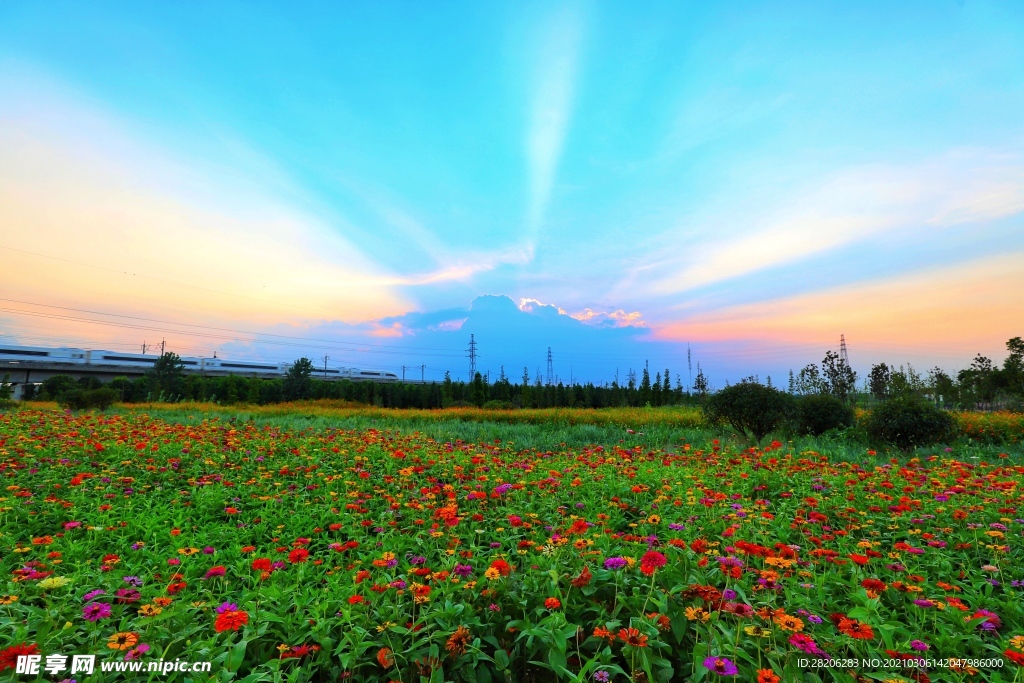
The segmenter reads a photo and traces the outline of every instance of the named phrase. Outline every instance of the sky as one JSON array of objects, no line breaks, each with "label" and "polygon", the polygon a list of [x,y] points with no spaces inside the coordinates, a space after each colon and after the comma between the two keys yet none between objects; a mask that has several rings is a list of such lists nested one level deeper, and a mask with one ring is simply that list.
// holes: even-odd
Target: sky
[{"label": "sky", "polygon": [[427,379],[467,376],[470,334],[479,346],[478,369],[517,378],[544,369],[550,346],[558,378],[602,382],[649,365],[690,382],[698,364],[717,385],[750,375],[782,377],[847,342],[852,366],[862,374],[881,361],[956,372],[979,353],[1000,361],[1008,338],[1024,334],[1024,4],[967,0],[911,2],[563,3],[74,3],[0,2],[0,338],[4,343],[137,350],[163,341],[178,354],[289,360],[302,355],[334,365],[385,369]]}]

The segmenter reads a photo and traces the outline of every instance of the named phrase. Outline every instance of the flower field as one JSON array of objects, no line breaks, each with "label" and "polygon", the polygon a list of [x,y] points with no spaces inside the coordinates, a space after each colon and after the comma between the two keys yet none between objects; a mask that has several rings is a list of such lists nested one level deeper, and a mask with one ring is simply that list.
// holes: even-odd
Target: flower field
[{"label": "flower field", "polygon": [[[655,449],[628,442],[539,449],[499,440],[472,443],[376,429],[294,428],[193,415],[174,422],[140,413],[105,415],[28,409],[0,414],[0,463],[5,489],[0,495],[0,669],[13,668],[17,654],[99,654],[98,660],[212,660],[212,671],[190,680],[294,681],[720,681],[1020,681],[1024,654],[1024,515],[1019,458],[996,455],[987,461],[949,452],[899,462],[866,452],[860,461],[835,460],[775,442],[761,449],[741,449],[711,440]],[[135,679],[97,670],[87,681]],[[800,661],[828,659],[834,665],[818,668]]]}]

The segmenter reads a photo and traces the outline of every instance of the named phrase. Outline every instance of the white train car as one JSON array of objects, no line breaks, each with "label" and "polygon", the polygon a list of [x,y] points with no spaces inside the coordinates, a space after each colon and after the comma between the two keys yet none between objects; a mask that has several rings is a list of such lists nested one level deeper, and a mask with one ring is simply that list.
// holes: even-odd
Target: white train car
[{"label": "white train car", "polygon": [[59,348],[36,347],[13,345],[0,345],[0,360],[11,362],[38,362],[84,364],[88,362],[88,351],[76,348],[63,347]]},{"label": "white train car", "polygon": [[[160,357],[159,355],[141,354],[101,350],[86,351],[86,364],[93,365],[131,367],[152,367]],[[202,358],[182,357],[181,360],[187,369],[199,370],[202,365]]]}]

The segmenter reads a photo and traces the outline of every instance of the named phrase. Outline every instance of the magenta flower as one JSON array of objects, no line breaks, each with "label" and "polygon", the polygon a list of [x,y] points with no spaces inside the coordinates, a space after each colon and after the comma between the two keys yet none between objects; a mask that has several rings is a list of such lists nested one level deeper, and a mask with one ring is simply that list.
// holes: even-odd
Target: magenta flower
[{"label": "magenta flower", "polygon": [[704,667],[716,674],[724,676],[734,676],[738,674],[738,669],[732,661],[726,658],[720,657],[708,657],[703,662]]},{"label": "magenta flower", "polygon": [[94,622],[111,617],[112,610],[111,605],[106,603],[92,603],[84,606],[82,613],[85,620]]}]

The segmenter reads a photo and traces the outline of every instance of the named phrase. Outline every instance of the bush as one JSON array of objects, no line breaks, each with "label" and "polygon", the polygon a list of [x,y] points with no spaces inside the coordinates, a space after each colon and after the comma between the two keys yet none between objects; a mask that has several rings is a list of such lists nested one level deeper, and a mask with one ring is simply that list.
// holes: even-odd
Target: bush
[{"label": "bush", "polygon": [[944,442],[954,437],[956,422],[952,415],[930,403],[914,397],[903,396],[888,400],[874,408],[869,415],[865,424],[869,440],[876,445],[889,444],[904,450],[910,450],[915,447]]},{"label": "bush", "polygon": [[489,410],[513,410],[515,407],[511,401],[490,400],[485,402],[482,407]]},{"label": "bush", "polygon": [[739,431],[749,435],[758,443],[769,433],[791,419],[794,414],[794,399],[789,395],[774,388],[765,386],[758,383],[745,381],[719,391],[709,397],[704,406],[705,415],[710,422],[725,421]]},{"label": "bush", "polygon": [[93,409],[106,410],[119,398],[119,394],[116,390],[105,387],[86,391],[79,389],[72,389],[64,392],[57,399],[58,404],[62,407],[74,410]]},{"label": "bush", "polygon": [[800,398],[797,403],[796,420],[796,429],[798,433],[817,436],[834,429],[842,429],[853,426],[855,420],[854,409],[830,394],[812,394]]}]

